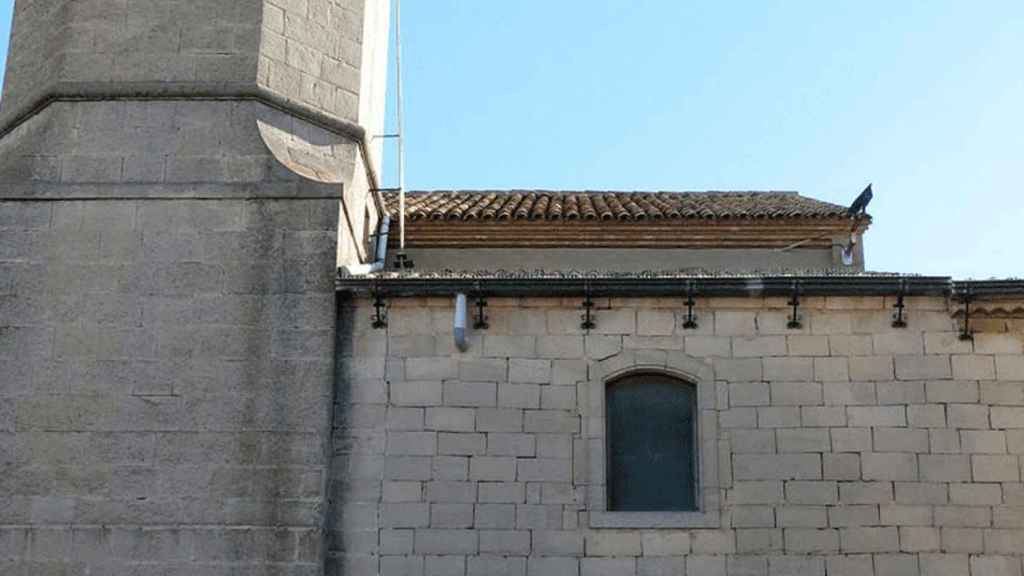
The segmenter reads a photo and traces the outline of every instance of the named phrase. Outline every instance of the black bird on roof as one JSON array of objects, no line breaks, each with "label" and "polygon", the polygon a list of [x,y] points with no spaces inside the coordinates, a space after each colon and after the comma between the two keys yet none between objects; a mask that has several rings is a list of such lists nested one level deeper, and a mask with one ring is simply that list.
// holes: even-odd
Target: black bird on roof
[{"label": "black bird on roof", "polygon": [[847,216],[854,217],[866,214],[866,208],[873,198],[872,185],[870,183],[854,201],[847,210]]}]

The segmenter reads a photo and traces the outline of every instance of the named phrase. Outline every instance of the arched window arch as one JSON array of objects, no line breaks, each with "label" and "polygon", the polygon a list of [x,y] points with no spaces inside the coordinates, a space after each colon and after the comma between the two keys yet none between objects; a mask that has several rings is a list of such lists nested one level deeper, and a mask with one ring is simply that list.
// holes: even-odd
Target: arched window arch
[{"label": "arched window arch", "polygon": [[608,382],[605,388],[607,460],[607,511],[694,511],[698,509],[697,387],[693,383],[658,372],[637,372],[624,375]]}]

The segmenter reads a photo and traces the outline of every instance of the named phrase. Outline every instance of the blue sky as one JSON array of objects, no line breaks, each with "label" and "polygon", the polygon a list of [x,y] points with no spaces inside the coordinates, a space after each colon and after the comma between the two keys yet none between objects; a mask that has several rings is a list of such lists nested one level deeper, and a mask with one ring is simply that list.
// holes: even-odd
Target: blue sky
[{"label": "blue sky", "polygon": [[[797,190],[806,195],[847,205],[868,182],[875,183],[874,223],[865,240],[869,269],[980,278],[1024,276],[1024,2],[1017,0],[902,2],[694,2],[673,0],[518,0],[511,2],[468,0],[406,0],[403,4],[404,75],[406,98],[407,180],[409,188],[509,188],[685,190]],[[11,0],[0,0],[4,20],[9,19]]]}]

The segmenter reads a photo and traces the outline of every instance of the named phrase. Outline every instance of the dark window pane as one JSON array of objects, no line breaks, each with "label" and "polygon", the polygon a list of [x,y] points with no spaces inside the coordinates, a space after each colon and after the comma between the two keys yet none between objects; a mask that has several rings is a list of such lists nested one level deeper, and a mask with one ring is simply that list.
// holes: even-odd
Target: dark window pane
[{"label": "dark window pane", "polygon": [[608,487],[609,509],[619,511],[666,511],[695,510],[696,447],[695,436],[695,390],[693,385],[667,376],[655,374],[636,374],[610,383],[606,390],[606,412],[608,443]]}]

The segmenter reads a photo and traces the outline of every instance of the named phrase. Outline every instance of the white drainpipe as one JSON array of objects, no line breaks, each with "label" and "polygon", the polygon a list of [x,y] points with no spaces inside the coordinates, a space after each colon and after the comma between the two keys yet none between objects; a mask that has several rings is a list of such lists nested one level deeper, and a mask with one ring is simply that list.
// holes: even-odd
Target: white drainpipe
[{"label": "white drainpipe", "polygon": [[455,307],[453,331],[455,344],[459,351],[466,351],[468,348],[468,343],[466,339],[467,298],[464,293],[457,293],[455,296]]},{"label": "white drainpipe", "polygon": [[383,270],[386,264],[387,247],[390,222],[390,217],[385,215],[380,224],[377,240],[377,244],[375,253],[377,258],[374,262],[366,264],[346,265],[341,268],[349,275],[365,275]]}]

